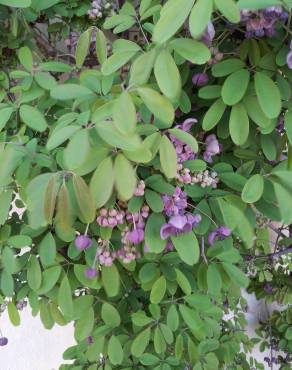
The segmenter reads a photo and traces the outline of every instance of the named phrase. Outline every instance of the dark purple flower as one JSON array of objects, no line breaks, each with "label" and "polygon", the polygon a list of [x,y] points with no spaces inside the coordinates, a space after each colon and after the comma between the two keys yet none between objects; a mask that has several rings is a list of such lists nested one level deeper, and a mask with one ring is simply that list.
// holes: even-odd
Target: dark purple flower
[{"label": "dark purple flower", "polygon": [[88,336],[86,340],[88,342],[86,343],[90,345],[94,343],[94,340],[92,336]]},{"label": "dark purple flower", "polygon": [[167,224],[163,225],[160,231],[160,233],[161,239],[165,240],[169,238],[171,236],[177,236],[184,233],[188,233],[192,231],[193,227],[197,226],[198,224],[201,220],[201,216],[199,215],[189,215],[187,216],[175,216],[171,217]]},{"label": "dark purple flower", "polygon": [[98,274],[97,270],[94,268],[88,268],[85,270],[85,274],[86,278],[91,280],[96,278]]},{"label": "dark purple flower", "polygon": [[215,135],[213,134],[211,135],[210,135],[206,138],[205,142],[207,146],[205,153],[203,155],[204,160],[209,163],[213,162],[212,161],[212,157],[216,155],[220,154],[221,150],[220,145]]},{"label": "dark purple flower", "polygon": [[8,339],[5,337],[1,337],[0,340],[0,346],[6,346],[8,343]]},{"label": "dark purple flower", "polygon": [[209,22],[208,26],[206,30],[201,39],[201,41],[207,45],[207,46],[211,46],[213,40],[215,36],[215,30],[214,26],[212,22]]},{"label": "dark purple flower", "polygon": [[217,240],[223,240],[230,236],[231,234],[231,230],[225,226],[221,226],[210,233],[208,237],[208,241],[209,245],[213,245]]},{"label": "dark purple flower", "polygon": [[209,80],[207,73],[198,73],[194,75],[192,79],[193,85],[198,87],[202,87],[208,84]]},{"label": "dark purple flower", "polygon": [[127,238],[132,244],[137,245],[141,243],[144,239],[144,230],[142,229],[137,228],[132,231],[128,233]]},{"label": "dark purple flower", "polygon": [[75,240],[75,244],[76,248],[80,250],[84,250],[89,249],[92,245],[92,241],[88,236],[84,235],[79,235]]},{"label": "dark purple flower", "polygon": [[273,294],[274,290],[272,286],[270,286],[272,285],[268,283],[264,285],[264,289],[266,293],[270,295]]},{"label": "dark purple flower", "polygon": [[187,207],[187,197],[186,193],[181,190],[181,188],[177,187],[174,194],[171,196],[166,195],[162,196],[163,201],[164,205],[164,211],[166,215],[170,217],[174,216],[183,215],[185,210]]}]

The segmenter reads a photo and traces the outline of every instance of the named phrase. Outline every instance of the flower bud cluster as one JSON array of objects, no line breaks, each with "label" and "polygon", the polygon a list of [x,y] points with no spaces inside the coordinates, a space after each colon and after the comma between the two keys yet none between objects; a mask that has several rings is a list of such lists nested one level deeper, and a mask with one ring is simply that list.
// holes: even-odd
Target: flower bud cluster
[{"label": "flower bud cluster", "polygon": [[219,179],[216,172],[214,171],[211,172],[207,170],[194,174],[192,174],[190,169],[179,166],[179,170],[177,175],[177,179],[180,183],[190,185],[198,184],[199,185],[203,188],[211,186],[213,188],[217,188],[217,185],[219,181]]},{"label": "flower bud cluster", "polygon": [[91,4],[91,8],[88,12],[88,14],[89,18],[93,20],[97,19],[101,19],[103,17],[112,9],[113,5],[112,1],[108,0],[93,0]]},{"label": "flower bud cluster", "polygon": [[145,190],[145,182],[142,180],[140,180],[134,193],[135,196],[144,196]]},{"label": "flower bud cluster", "polygon": [[97,218],[97,223],[102,227],[106,227],[113,228],[124,223],[125,212],[123,210],[119,211],[115,210],[117,209],[112,209],[108,210],[104,208],[102,208],[99,213],[99,215]]}]

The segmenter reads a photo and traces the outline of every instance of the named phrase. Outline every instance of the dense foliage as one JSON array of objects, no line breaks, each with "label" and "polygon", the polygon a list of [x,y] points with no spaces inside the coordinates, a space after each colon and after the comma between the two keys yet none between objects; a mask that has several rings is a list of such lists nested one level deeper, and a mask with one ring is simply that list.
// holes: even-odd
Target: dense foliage
[{"label": "dense foliage", "polygon": [[[76,345],[64,353],[64,360],[73,360],[71,365],[61,365],[60,369],[81,369],[162,370],[265,369],[251,355],[252,347],[259,342],[261,350],[269,349],[265,365],[290,370],[292,346],[292,283],[291,279],[292,207],[292,84],[291,0],[144,0],[140,1],[22,0],[0,0],[1,55],[0,90],[0,267],[1,311],[7,310],[12,323],[19,326],[21,309],[28,303],[34,315],[39,315],[46,329],[74,321]],[[256,338],[249,338],[245,331],[247,302],[241,294],[244,288],[269,303],[277,302],[281,309],[259,325]],[[8,333],[3,333],[0,344],[6,346]]]}]

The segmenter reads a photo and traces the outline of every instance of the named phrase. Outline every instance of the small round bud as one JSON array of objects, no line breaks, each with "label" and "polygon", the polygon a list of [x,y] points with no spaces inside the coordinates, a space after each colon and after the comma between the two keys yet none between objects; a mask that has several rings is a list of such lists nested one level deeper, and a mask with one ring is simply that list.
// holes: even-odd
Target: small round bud
[{"label": "small round bud", "polygon": [[87,279],[91,279],[91,280],[96,278],[98,274],[97,270],[93,268],[89,268],[85,270],[85,275]]},{"label": "small round bud", "polygon": [[75,240],[75,244],[76,248],[80,250],[84,250],[89,249],[92,245],[92,241],[88,236],[84,235],[79,235]]},{"label": "small round bud", "polygon": [[0,346],[6,346],[8,343],[8,339],[5,337],[1,337],[0,340]]},{"label": "small round bud", "polygon": [[208,84],[209,80],[209,78],[207,74],[205,73],[197,73],[199,74],[195,74],[192,79],[193,85],[198,87],[202,87]]}]

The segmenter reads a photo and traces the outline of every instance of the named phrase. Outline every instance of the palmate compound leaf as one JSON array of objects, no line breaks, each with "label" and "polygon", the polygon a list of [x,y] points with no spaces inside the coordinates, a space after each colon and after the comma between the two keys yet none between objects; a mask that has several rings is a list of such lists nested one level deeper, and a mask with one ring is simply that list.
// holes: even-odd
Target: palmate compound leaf
[{"label": "palmate compound leaf", "polygon": [[195,0],[169,0],[163,7],[160,14],[161,14],[160,18],[154,28],[153,33],[153,41],[156,43],[162,44],[171,38],[178,30],[182,26],[189,14],[194,4]]},{"label": "palmate compound leaf", "polygon": [[190,31],[192,36],[195,38],[197,38],[203,34],[207,27],[211,19],[213,8],[213,0],[197,0],[191,12],[189,20]]}]

